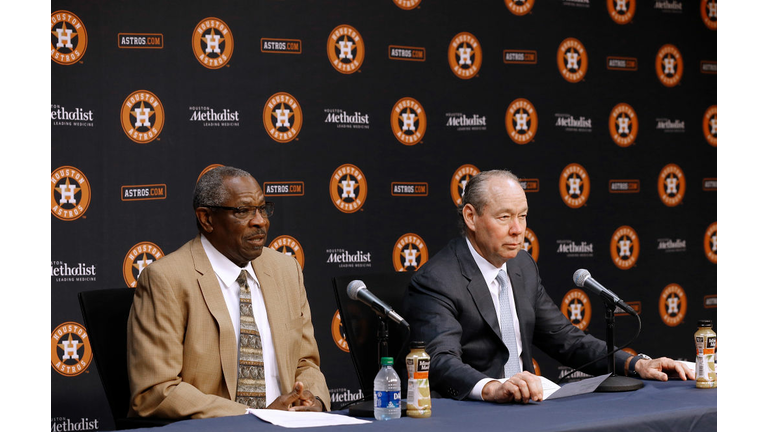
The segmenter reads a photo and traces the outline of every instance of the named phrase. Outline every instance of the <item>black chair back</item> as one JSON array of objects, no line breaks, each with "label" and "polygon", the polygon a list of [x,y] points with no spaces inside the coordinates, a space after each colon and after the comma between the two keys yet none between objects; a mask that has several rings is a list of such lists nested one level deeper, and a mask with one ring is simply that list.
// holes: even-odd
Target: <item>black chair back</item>
[{"label": "black chair back", "polygon": [[[364,303],[349,298],[346,291],[349,283],[354,280],[362,280],[369,291],[402,315],[404,310],[403,303],[412,272],[393,272],[389,273],[337,276],[333,280],[334,292],[348,346],[365,400],[373,399],[373,382],[380,367],[380,347],[379,338],[380,320],[377,314]],[[387,356],[395,358],[395,368],[400,375],[404,389],[407,385],[404,358],[409,352],[409,332],[391,320],[387,319],[388,337]]]},{"label": "black chair back", "polygon": [[127,323],[133,300],[134,288],[118,288],[114,289],[97,290],[80,292],[78,297],[85,326],[88,332],[94,361],[102,383],[117,430],[166,425],[172,421],[163,419],[127,418],[130,396],[127,369]]}]

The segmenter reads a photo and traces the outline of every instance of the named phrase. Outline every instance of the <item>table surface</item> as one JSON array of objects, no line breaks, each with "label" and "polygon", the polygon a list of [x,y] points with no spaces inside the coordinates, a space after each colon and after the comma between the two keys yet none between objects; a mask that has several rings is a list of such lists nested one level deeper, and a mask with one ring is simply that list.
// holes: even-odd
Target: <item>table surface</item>
[{"label": "table surface", "polygon": [[[666,431],[675,432],[684,430],[717,431],[717,389],[696,389],[693,381],[671,380],[667,382],[644,381],[645,386],[638,391],[610,393],[592,393],[524,405],[501,404],[473,401],[458,401],[450,399],[432,399],[432,416],[427,419],[403,418],[387,421],[373,421],[369,424],[346,426],[336,426],[331,430],[366,431],[390,430],[428,432],[442,432],[456,430],[523,430],[527,432],[538,431],[615,431],[620,429],[636,431]],[[160,428],[138,429],[157,432],[230,431],[311,431],[321,431],[316,428],[305,428],[287,429],[267,423],[252,415],[179,421]],[[348,414],[345,410],[334,412],[338,414]]]}]

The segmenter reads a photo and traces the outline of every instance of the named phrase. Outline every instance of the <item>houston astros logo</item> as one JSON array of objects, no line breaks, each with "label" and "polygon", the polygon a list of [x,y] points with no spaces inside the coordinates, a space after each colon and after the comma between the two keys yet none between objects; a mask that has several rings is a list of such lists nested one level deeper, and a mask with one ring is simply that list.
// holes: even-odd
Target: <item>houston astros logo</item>
[{"label": "houston astros logo", "polygon": [[589,325],[591,318],[591,304],[588,297],[585,292],[579,289],[573,289],[567,292],[561,303],[561,311],[571,322],[575,326],[583,331],[586,330]]},{"label": "houston astros logo", "polygon": [[479,42],[475,36],[467,32],[462,32],[453,37],[449,45],[448,56],[449,66],[454,74],[461,79],[466,79],[473,78],[478,73],[482,63],[482,50]]},{"label": "houston astros logo", "polygon": [[292,141],[299,133],[303,123],[303,117],[301,108],[297,100],[290,94],[284,92],[280,92],[271,96],[265,104],[263,112],[263,121],[265,129],[271,138],[276,141],[282,143],[286,143]]},{"label": "houston astros logo", "polygon": [[88,335],[83,326],[75,322],[65,322],[57,327],[51,334],[51,365],[59,374],[69,377],[79,375],[87,369],[92,359],[92,353],[89,340]]},{"label": "houston astros logo", "polygon": [[142,144],[148,143],[156,139],[163,129],[165,118],[163,106],[158,97],[149,91],[143,90],[139,90],[132,93],[127,97],[122,106],[120,116],[122,126],[124,131],[129,138],[135,142]]},{"label": "houston astros logo", "polygon": [[559,187],[562,199],[566,205],[572,208],[578,208],[584,205],[588,199],[591,187],[591,182],[585,168],[575,162],[565,167],[560,176]]},{"label": "houston astros logo", "polygon": [[532,103],[526,99],[520,98],[515,100],[508,106],[505,117],[505,124],[508,135],[516,144],[526,144],[532,141],[538,129],[538,115]]},{"label": "houston astros logo", "polygon": [[510,12],[517,16],[521,16],[525,15],[529,13],[533,7],[535,0],[504,0],[505,3]]},{"label": "houston astros logo", "polygon": [[674,45],[668,44],[661,47],[656,56],[655,64],[657,77],[664,86],[669,87],[676,86],[681,80],[683,72],[683,59],[679,50]]},{"label": "houston astros logo", "polygon": [[663,322],[668,326],[673,327],[679,325],[683,320],[687,311],[687,297],[682,287],[677,284],[673,283],[666,286],[662,292],[659,299],[659,312]]},{"label": "houston astros logo", "polygon": [[658,178],[658,192],[662,201],[666,206],[673,207],[681,203],[685,193],[686,187],[686,181],[682,169],[678,166],[674,164],[668,164],[661,171]]},{"label": "houston astros logo", "polygon": [[351,164],[345,164],[340,166],[335,170],[330,182],[330,196],[335,206],[341,211],[345,213],[353,213],[360,210],[366,199],[367,195],[367,182],[362,172],[359,168]]},{"label": "houston astros logo", "polygon": [[163,257],[163,252],[158,246],[150,242],[142,242],[135,245],[129,250],[124,259],[123,268],[123,277],[128,287],[135,288],[137,284],[137,280],[141,272],[149,265],[153,262]]},{"label": "houston astros logo", "polygon": [[704,249],[706,256],[711,263],[717,264],[717,222],[714,222],[708,227],[704,236]]},{"label": "houston astros logo", "polygon": [[713,105],[708,108],[704,115],[703,122],[703,129],[705,138],[708,143],[713,147],[717,147],[717,105]]},{"label": "houston astros logo", "polygon": [[396,271],[401,272],[412,270],[413,271],[418,270],[428,259],[428,251],[426,245],[421,237],[411,232],[400,237],[395,244],[392,254],[393,264]]},{"label": "houston astros logo", "polygon": [[636,0],[607,0],[607,8],[610,16],[613,21],[621,25],[629,23],[635,15],[636,4]]},{"label": "houston astros logo", "polygon": [[586,50],[583,44],[578,40],[574,38],[566,38],[560,45],[558,49],[557,62],[558,68],[562,76],[569,82],[574,83],[581,81],[584,77],[587,71],[588,65],[588,58]]},{"label": "houston astros logo", "polygon": [[717,30],[717,0],[701,0],[700,7],[701,16],[703,21],[707,28],[711,30]]},{"label": "houston astros logo", "polygon": [[63,166],[58,168],[51,173],[51,213],[58,218],[65,221],[71,221],[80,218],[85,212],[90,204],[91,196],[91,188],[87,178],[79,169],[69,166]]},{"label": "houston astros logo", "polygon": [[230,29],[226,23],[215,17],[208,17],[199,22],[193,31],[192,40],[192,47],[195,56],[200,63],[207,68],[212,69],[218,69],[226,65],[231,59],[234,47],[234,40]]},{"label": "houston astros logo", "polygon": [[461,205],[465,187],[467,182],[481,171],[478,168],[470,164],[466,164],[458,168],[454,173],[452,177],[450,190],[453,201],[455,205],[459,206]]},{"label": "houston astros logo", "polygon": [[536,262],[538,260],[539,252],[539,242],[534,232],[530,228],[526,228],[524,235],[523,249],[527,251]]},{"label": "houston astros logo", "polygon": [[337,347],[341,350],[345,352],[349,352],[349,348],[348,343],[346,339],[339,311],[337,309],[333,317],[331,325],[331,331],[333,339]]},{"label": "houston astros logo", "polygon": [[613,234],[611,239],[610,250],[613,263],[619,268],[623,270],[627,270],[636,264],[639,254],[640,247],[638,235],[632,227],[628,226],[620,226]]},{"label": "houston astros logo", "polygon": [[409,97],[404,97],[395,104],[391,112],[391,128],[396,138],[404,145],[414,145],[418,143],[422,140],[426,130],[427,120],[425,111],[418,101]]},{"label": "houston astros logo", "polygon": [[333,67],[339,72],[346,74],[350,74],[358,70],[361,66],[363,62],[365,54],[365,49],[362,37],[354,27],[347,25],[339,25],[330,33],[327,43],[327,55]]},{"label": "houston astros logo", "polygon": [[88,38],[86,29],[81,20],[71,12],[62,10],[51,13],[51,59],[55,62],[62,65],[70,65],[80,60],[85,53],[88,42]]},{"label": "houston astros logo", "polygon": [[286,255],[294,257],[298,262],[303,270],[304,267],[305,257],[302,247],[295,238],[287,235],[283,235],[276,238],[269,244],[269,248],[273,249]]},{"label": "houston astros logo", "polygon": [[421,0],[393,0],[395,4],[395,5],[404,10],[411,10],[417,7],[418,7],[421,2]]},{"label": "houston astros logo", "polygon": [[609,125],[610,134],[614,142],[621,147],[629,147],[635,142],[639,129],[639,120],[633,108],[629,105],[625,103],[620,103],[614,107],[610,114]]}]

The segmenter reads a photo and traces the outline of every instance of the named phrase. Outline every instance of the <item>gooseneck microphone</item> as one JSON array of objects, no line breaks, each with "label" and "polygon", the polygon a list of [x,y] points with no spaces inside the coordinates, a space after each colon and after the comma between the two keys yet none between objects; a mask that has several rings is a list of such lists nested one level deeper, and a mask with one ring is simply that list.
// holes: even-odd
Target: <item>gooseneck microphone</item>
[{"label": "gooseneck microphone", "polygon": [[398,324],[409,328],[409,325],[406,320],[402,317],[390,306],[381,300],[368,290],[364,282],[360,280],[354,280],[347,285],[347,293],[350,298],[361,302],[367,305],[380,316],[384,318],[389,318]]},{"label": "gooseneck microphone", "polygon": [[579,269],[574,273],[573,278],[574,283],[580,288],[585,287],[601,297],[611,305],[617,305],[622,309],[633,316],[637,316],[637,312],[632,307],[628,305],[614,293],[592,278],[590,272],[585,269]]}]

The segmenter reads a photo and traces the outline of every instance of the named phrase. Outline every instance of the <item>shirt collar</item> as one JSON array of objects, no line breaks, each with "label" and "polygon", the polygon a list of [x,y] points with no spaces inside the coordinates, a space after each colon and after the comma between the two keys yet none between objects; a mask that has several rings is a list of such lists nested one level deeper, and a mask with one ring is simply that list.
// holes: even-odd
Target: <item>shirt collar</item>
[{"label": "shirt collar", "polygon": [[205,236],[206,235],[201,234],[201,243],[214,271],[220,279],[224,282],[225,286],[229,286],[235,283],[241,271],[246,270],[253,280],[257,280],[252,266],[250,263],[243,268],[239,267],[217,250]]},{"label": "shirt collar", "polygon": [[494,282],[500,270],[506,271],[506,261],[500,269],[496,267],[478,253],[467,237],[465,237],[470,252],[475,262],[479,268],[488,287],[492,286],[492,282]]}]

